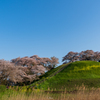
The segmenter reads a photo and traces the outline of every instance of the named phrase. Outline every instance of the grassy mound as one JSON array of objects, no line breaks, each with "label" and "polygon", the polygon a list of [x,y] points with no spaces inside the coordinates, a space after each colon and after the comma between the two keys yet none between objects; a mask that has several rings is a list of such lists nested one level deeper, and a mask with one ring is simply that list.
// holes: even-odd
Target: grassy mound
[{"label": "grassy mound", "polygon": [[[60,72],[54,76],[49,78],[40,84],[38,84],[38,88],[42,88],[46,90],[47,90],[48,86],[51,89],[62,90],[66,88],[66,89],[77,88],[74,86],[81,86],[83,83],[85,86],[92,87],[100,87],[100,64],[99,62],[91,61],[78,61],[70,64]],[[61,66],[65,66],[67,65],[63,65]],[[47,72],[46,76],[48,74]],[[53,75],[53,72],[52,73]]]},{"label": "grassy mound", "polygon": [[30,85],[28,86],[31,87],[38,87],[36,86],[43,82],[52,77],[53,75],[54,77],[54,74],[58,73],[58,71],[65,67],[67,67],[65,66],[69,64],[64,64],[59,66],[58,67],[51,70],[47,72],[43,75],[38,78],[40,79],[35,81]]}]

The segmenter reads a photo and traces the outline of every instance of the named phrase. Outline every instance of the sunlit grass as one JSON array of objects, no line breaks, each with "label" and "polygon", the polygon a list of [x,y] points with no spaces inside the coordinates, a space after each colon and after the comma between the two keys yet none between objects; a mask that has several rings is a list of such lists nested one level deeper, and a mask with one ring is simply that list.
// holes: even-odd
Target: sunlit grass
[{"label": "sunlit grass", "polygon": [[76,66],[74,67],[74,71],[79,71],[92,70],[94,68],[95,69],[96,68],[100,68],[100,64],[98,65],[93,65],[84,67],[84,65],[82,69],[81,67],[80,69]]},{"label": "sunlit grass", "polygon": [[74,87],[75,83],[77,86],[81,86],[83,82],[85,86],[91,87],[95,86],[93,87],[100,87],[100,62],[90,61],[77,61],[75,62],[74,62],[70,64],[63,70],[56,75],[52,77],[38,85],[38,88],[44,88],[42,89],[47,90],[48,87],[52,88],[50,89],[57,88],[55,89],[59,90],[63,87],[64,89],[64,87],[70,90],[71,87]]},{"label": "sunlit grass", "polygon": [[25,88],[15,87],[17,88],[13,87],[10,87],[10,89],[6,90],[4,95],[0,98],[0,100],[51,100],[49,99],[56,100],[99,100],[100,98],[100,94],[99,96],[100,92],[100,88],[92,88],[90,89],[86,87],[83,85],[79,87],[74,87],[76,88],[75,91],[67,91],[66,87],[65,90],[60,92],[55,90],[50,90],[49,87],[47,92],[46,92],[42,90],[37,89],[33,89],[29,91],[31,92],[27,91],[27,88],[23,87]]}]

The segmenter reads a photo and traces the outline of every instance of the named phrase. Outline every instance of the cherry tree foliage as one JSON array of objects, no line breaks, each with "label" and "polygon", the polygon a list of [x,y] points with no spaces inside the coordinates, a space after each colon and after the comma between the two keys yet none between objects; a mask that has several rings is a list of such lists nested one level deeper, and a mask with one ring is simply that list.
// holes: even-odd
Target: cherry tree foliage
[{"label": "cherry tree foliage", "polygon": [[51,64],[53,68],[59,63],[58,61],[59,59],[53,56],[52,58],[51,56]]},{"label": "cherry tree foliage", "polygon": [[15,59],[13,59],[10,61],[16,65],[18,65],[29,68],[31,69],[37,65],[39,66],[42,65],[44,67],[46,67],[44,68],[49,70],[53,67],[56,66],[59,62],[58,63],[58,58],[54,57],[51,57],[51,59],[47,58],[41,58],[36,55],[34,55],[30,57],[25,57],[21,58],[19,57]]},{"label": "cherry tree foliage", "polygon": [[72,51],[68,53],[68,54],[64,56],[62,60],[64,63],[63,64],[70,62],[78,61],[87,60],[96,61],[100,61],[100,52],[95,52],[92,50],[88,50],[84,51],[79,52],[81,53],[76,52],[72,52]]},{"label": "cherry tree foliage", "polygon": [[56,66],[59,62],[58,63],[58,58],[54,57],[48,58],[40,58],[39,56],[35,55],[34,55],[30,57],[25,56],[27,57],[24,57],[20,58],[20,57],[13,59],[10,61],[0,60],[0,84],[7,84],[7,82],[13,82],[14,84],[19,83],[31,82],[40,78],[38,77],[42,75],[48,70],[50,70]]},{"label": "cherry tree foliage", "polygon": [[36,75],[31,75],[31,76],[26,73],[27,71],[27,69],[22,67],[23,66],[16,66],[12,63],[8,61],[2,60],[0,60],[0,83],[3,84],[1,83],[6,84],[7,84],[8,81],[14,82],[15,83],[20,82],[31,81],[36,78]]}]

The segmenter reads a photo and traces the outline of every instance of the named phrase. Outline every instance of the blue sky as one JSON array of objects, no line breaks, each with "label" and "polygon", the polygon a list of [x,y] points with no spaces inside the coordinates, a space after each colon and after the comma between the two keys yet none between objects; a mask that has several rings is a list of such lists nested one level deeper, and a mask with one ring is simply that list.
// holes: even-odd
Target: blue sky
[{"label": "blue sky", "polygon": [[100,0],[0,0],[0,59],[10,60],[14,58],[28,56],[37,55],[41,57],[50,57],[55,56],[59,58],[59,61],[61,65],[61,63],[62,57],[66,55],[69,51],[73,51],[78,52],[89,49],[89,50],[100,51],[100,45],[99,47],[100,41]]}]

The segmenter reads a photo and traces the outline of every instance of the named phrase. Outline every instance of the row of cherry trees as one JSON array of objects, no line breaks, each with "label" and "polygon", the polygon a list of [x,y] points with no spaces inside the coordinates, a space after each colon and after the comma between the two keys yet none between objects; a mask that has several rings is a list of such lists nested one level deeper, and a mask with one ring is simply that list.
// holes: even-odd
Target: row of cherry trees
[{"label": "row of cherry trees", "polygon": [[87,51],[82,51],[78,53],[79,52],[72,52],[72,51],[68,53],[68,54],[63,57],[62,61],[64,64],[70,62],[78,61],[87,60],[96,61],[100,61],[100,52],[95,52],[92,50],[85,50]]},{"label": "row of cherry trees", "polygon": [[41,58],[36,55],[30,57],[26,57],[20,58],[20,57],[13,59],[10,61],[0,60],[0,83],[5,84],[7,84],[9,82],[14,84],[15,82],[15,84],[17,83],[21,83],[25,82],[23,83],[31,82],[39,78],[39,76],[43,75],[45,72],[46,71],[50,70],[56,66],[59,62],[58,63],[58,58],[54,57],[48,58]]}]

